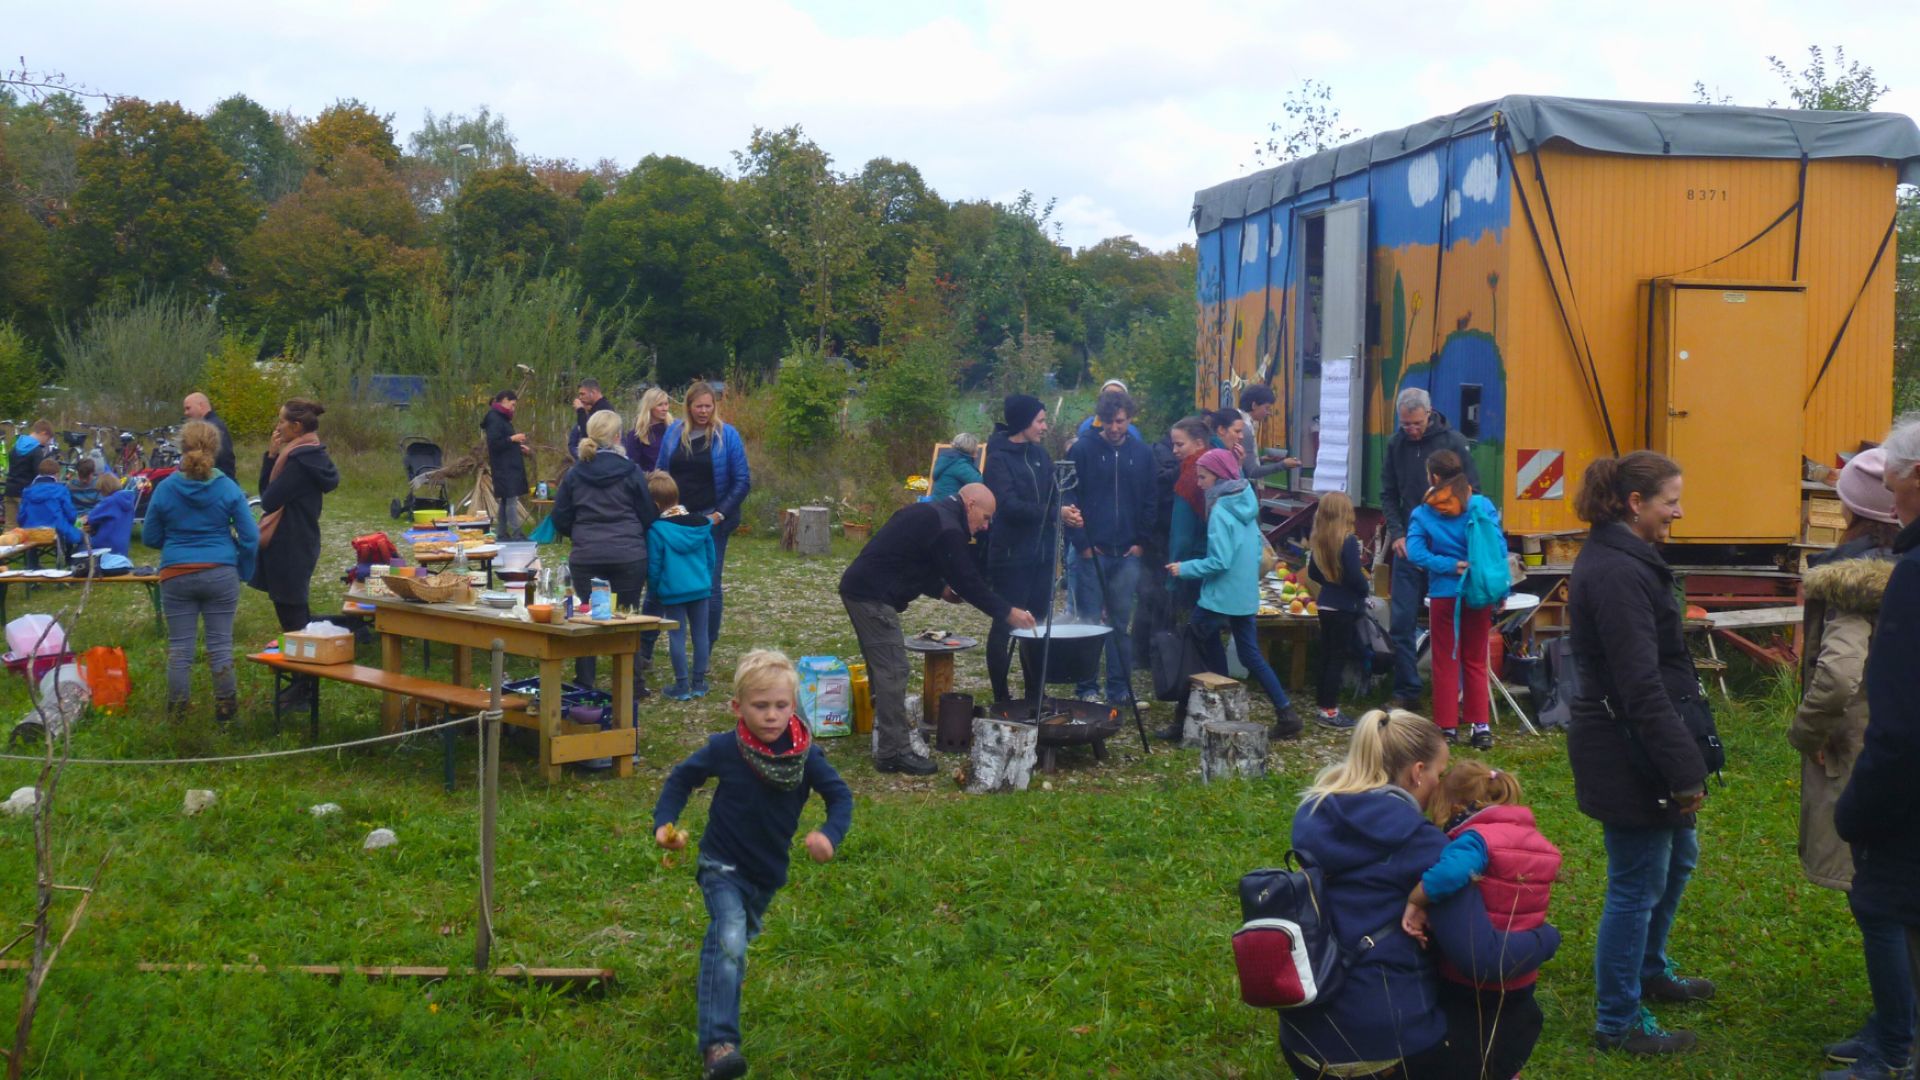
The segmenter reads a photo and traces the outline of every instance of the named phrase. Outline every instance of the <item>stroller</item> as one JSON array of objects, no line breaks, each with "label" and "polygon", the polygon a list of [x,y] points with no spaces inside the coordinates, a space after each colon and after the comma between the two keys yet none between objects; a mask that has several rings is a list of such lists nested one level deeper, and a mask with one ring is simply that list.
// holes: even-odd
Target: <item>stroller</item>
[{"label": "stroller", "polygon": [[[443,453],[439,446],[422,435],[402,436],[401,444],[402,460],[408,483],[406,495],[390,501],[390,517],[397,519],[404,515],[410,517],[415,510],[449,510],[451,506],[447,484],[443,481],[434,482],[425,480],[424,476],[443,468]],[[439,493],[437,499],[420,493],[428,487],[436,487]]]}]

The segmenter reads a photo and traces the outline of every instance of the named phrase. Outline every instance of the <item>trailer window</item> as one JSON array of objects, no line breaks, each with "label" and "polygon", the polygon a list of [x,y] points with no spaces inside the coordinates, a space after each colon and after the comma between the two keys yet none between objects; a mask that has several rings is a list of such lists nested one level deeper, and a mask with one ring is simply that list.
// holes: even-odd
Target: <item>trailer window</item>
[{"label": "trailer window", "polygon": [[1461,398],[1461,413],[1459,429],[1462,435],[1469,439],[1479,439],[1481,429],[1482,386],[1477,384],[1462,384],[1460,388]]}]

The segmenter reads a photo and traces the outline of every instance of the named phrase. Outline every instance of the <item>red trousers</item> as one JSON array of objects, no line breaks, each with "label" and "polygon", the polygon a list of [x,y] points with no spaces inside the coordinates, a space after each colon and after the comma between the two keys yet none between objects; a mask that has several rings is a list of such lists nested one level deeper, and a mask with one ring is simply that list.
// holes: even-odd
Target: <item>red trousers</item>
[{"label": "red trousers", "polygon": [[1486,724],[1489,720],[1489,697],[1488,642],[1491,624],[1491,609],[1459,608],[1459,627],[1456,641],[1455,620],[1456,600],[1452,598],[1433,598],[1430,603],[1430,654],[1432,677],[1434,722],[1444,730],[1459,726],[1463,687],[1465,720],[1470,724]]}]

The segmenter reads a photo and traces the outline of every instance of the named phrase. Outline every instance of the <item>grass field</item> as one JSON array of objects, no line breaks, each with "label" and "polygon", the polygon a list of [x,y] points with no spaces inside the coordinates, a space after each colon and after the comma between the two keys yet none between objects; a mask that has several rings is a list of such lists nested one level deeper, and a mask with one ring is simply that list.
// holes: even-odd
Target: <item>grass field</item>
[{"label": "grass field", "polygon": [[[105,852],[113,855],[87,918],[53,972],[34,1034],[30,1073],[47,1076],[694,1076],[694,974],[705,917],[689,864],[664,868],[650,838],[649,811],[664,772],[728,719],[720,702],[671,704],[654,697],[643,710],[643,764],[633,781],[540,781],[527,747],[511,747],[502,770],[496,959],[506,964],[611,966],[615,984],[577,996],[462,977],[435,984],[324,981],[303,976],[134,974],[135,962],[470,965],[477,875],[472,738],[461,742],[461,789],[442,791],[437,741],[234,766],[72,767],[61,789],[57,830],[61,881],[82,881]],[[1299,787],[1342,747],[1319,730],[1277,752],[1268,780],[1201,786],[1194,754],[1118,741],[1110,765],[1075,756],[1049,784],[1016,796],[965,797],[945,775],[917,781],[875,774],[853,739],[825,744],[857,794],[854,828],[834,863],[797,862],[749,958],[744,1043],[756,1076],[943,1077],[995,1076],[1260,1077],[1280,1075],[1273,1018],[1238,1004],[1229,951],[1238,874],[1281,857]],[[1522,776],[1543,827],[1567,855],[1552,914],[1566,941],[1539,984],[1548,1029],[1527,1076],[1552,1078],[1694,1076],[1753,1078],[1811,1075],[1821,1042],[1849,1033],[1865,1013],[1866,984],[1842,896],[1805,883],[1795,861],[1798,761],[1783,739],[1787,698],[1752,679],[1750,698],[1723,711],[1730,766],[1701,819],[1703,858],[1674,937],[1684,969],[1719,982],[1718,1000],[1662,1017],[1702,1032],[1702,1048],[1684,1063],[1607,1060],[1588,1051],[1593,935],[1605,879],[1598,827],[1575,811],[1560,740],[1502,732],[1492,758]],[[242,670],[242,722],[215,732],[205,709],[178,728],[163,722],[164,647],[140,594],[103,592],[72,631],[79,644],[124,644],[132,660],[137,700],[128,715],[90,719],[75,744],[85,757],[186,756],[297,747],[304,732],[271,730],[268,676]],[[855,646],[833,588],[852,548],[810,563],[779,552],[763,532],[736,540],[730,552],[728,617],[715,674],[748,646],[851,655]],[[386,526],[385,501],[400,489],[399,465],[387,455],[342,462],[349,483],[327,505],[325,579],[350,562],[349,536]],[[31,912],[32,844],[27,819],[0,819],[0,915],[12,922]],[[329,743],[377,731],[374,695],[333,686],[321,734]],[[926,601],[906,615],[907,628],[985,629],[978,615]],[[239,638],[249,648],[272,635],[271,607],[248,593]],[[219,803],[194,818],[180,813],[186,788],[214,788]],[[0,686],[0,717],[9,722],[28,706],[22,683]],[[31,782],[33,766],[0,761],[0,793]],[[379,825],[397,830],[399,846],[367,854],[361,838]],[[961,689],[985,687],[978,650],[961,657]],[[13,1015],[21,978],[0,974],[0,1011]],[[42,589],[12,611],[48,610],[66,594]],[[706,815],[702,794],[684,818],[697,837]],[[340,596],[330,580],[316,587],[317,612]],[[307,806],[338,802],[344,813],[316,820]]]}]

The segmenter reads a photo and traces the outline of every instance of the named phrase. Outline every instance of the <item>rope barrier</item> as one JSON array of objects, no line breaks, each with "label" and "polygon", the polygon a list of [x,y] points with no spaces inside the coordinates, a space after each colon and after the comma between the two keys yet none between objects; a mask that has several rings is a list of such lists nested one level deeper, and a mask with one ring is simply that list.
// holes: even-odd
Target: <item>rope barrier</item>
[{"label": "rope barrier", "polygon": [[[65,764],[98,765],[132,765],[147,766],[228,763],[305,755],[398,741],[478,721],[481,717],[476,714],[402,732],[342,743],[252,754],[178,759],[65,758]],[[0,754],[0,761],[45,762],[45,756]]]}]

